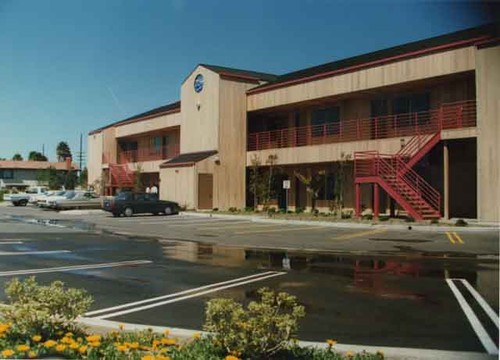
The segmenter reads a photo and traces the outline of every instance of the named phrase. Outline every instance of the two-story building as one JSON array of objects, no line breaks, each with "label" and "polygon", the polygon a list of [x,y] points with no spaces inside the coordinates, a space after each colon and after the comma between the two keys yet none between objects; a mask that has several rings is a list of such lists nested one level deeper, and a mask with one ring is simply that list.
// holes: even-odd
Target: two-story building
[{"label": "two-story building", "polygon": [[[263,168],[271,155],[276,169],[274,203],[281,208],[286,201],[290,209],[299,208],[310,209],[313,204],[320,210],[331,208],[341,182],[344,207],[353,208],[358,216],[364,208],[371,208],[376,215],[396,206],[417,219],[462,217],[500,222],[500,149],[498,143],[500,136],[500,51],[498,23],[448,34],[281,75],[200,64],[187,77],[181,86],[179,101],[92,131],[89,135],[89,181],[101,186],[109,194],[118,188],[131,187],[138,172],[146,185],[158,184],[161,198],[177,201],[188,208],[203,209],[243,208],[253,200],[249,190],[249,171],[258,162]],[[304,179],[316,179],[320,176],[324,184],[313,196]],[[290,180],[287,200],[281,187],[282,180]]]}]

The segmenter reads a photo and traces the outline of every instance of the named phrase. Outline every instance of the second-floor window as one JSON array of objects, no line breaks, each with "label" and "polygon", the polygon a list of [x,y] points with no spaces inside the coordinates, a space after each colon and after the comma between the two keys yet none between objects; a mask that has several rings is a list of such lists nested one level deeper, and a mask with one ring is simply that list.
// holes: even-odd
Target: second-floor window
[{"label": "second-floor window", "polygon": [[0,169],[0,179],[12,179],[14,178],[14,174],[13,170],[9,169]]},{"label": "second-floor window", "polygon": [[392,113],[396,118],[396,126],[403,127],[415,126],[416,124],[421,125],[429,122],[430,120],[428,113],[426,113],[430,108],[430,93],[420,93],[411,95],[396,97],[392,102]]},{"label": "second-floor window", "polygon": [[316,136],[333,135],[340,133],[340,108],[336,106],[327,108],[315,110],[312,113],[312,136]]}]

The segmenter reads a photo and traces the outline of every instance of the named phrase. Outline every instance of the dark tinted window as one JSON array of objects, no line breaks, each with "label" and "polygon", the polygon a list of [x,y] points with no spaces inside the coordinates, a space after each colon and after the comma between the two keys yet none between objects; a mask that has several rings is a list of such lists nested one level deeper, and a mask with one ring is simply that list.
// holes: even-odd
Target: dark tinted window
[{"label": "dark tinted window", "polygon": [[130,197],[131,193],[123,192],[122,192],[120,193],[116,196],[117,201],[118,200],[126,200],[130,199]]}]

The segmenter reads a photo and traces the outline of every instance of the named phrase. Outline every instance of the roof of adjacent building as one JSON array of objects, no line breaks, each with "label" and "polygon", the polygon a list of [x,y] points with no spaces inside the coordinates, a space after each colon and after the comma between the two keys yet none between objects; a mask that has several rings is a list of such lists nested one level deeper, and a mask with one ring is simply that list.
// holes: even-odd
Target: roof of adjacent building
[{"label": "roof of adjacent building", "polygon": [[381,50],[327,63],[320,65],[307,68],[281,75],[274,81],[250,89],[248,93],[258,92],[277,87],[319,75],[356,67],[358,71],[360,65],[369,65],[374,62],[393,59],[393,61],[401,60],[401,56],[405,55],[412,56],[418,56],[425,50],[443,51],[443,46],[448,45],[448,49],[455,47],[467,46],[467,41],[470,40],[472,44],[476,44],[488,38],[494,38],[500,36],[500,23],[492,23],[481,26],[467,29],[405,44],[392,47]]},{"label": "roof of adjacent building", "polygon": [[[66,162],[60,162],[38,161],[22,161],[6,160],[2,160],[0,163],[0,169],[15,169],[36,170],[40,170],[47,169],[51,167],[55,168],[57,170],[67,170]],[[72,163],[72,169],[76,170],[78,169],[78,165]]]},{"label": "roof of adjacent building", "polygon": [[215,150],[206,151],[196,152],[181,154],[161,164],[159,168],[173,167],[194,165],[196,163],[205,159],[218,153],[219,152]]},{"label": "roof of adjacent building", "polygon": [[105,129],[116,126],[122,125],[139,120],[140,120],[154,116],[158,116],[162,114],[176,112],[180,111],[181,103],[180,101],[175,101],[177,102],[170,103],[136,115],[127,118],[122,120],[117,121],[100,128],[93,130],[89,134],[97,133]]},{"label": "roof of adjacent building", "polygon": [[252,80],[259,80],[268,82],[269,81],[273,81],[279,78],[279,75],[273,74],[254,71],[240,69],[234,68],[215,65],[205,64],[199,64],[199,66],[202,66],[221,75],[231,75],[236,77],[245,78]]}]

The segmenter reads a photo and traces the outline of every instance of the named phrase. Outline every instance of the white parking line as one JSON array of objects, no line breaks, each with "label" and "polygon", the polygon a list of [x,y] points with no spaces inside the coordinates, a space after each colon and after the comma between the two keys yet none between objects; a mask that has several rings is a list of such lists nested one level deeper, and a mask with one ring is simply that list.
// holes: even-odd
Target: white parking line
[{"label": "white parking line", "polygon": [[470,284],[467,280],[463,279],[459,279],[474,297],[479,304],[487,314],[490,318],[497,328],[499,328],[499,318],[495,312],[483,298]]},{"label": "white parking line", "polygon": [[21,241],[4,241],[6,242],[0,241],[0,245],[4,245],[19,244],[23,244],[23,242]]},{"label": "white parking line", "polygon": [[0,251],[0,256],[8,256],[27,255],[37,255],[52,254],[63,253],[67,253],[72,252],[69,250],[53,250],[49,251],[17,251],[12,252],[4,251]]},{"label": "white parking line", "polygon": [[452,292],[455,296],[459,304],[476,334],[483,346],[489,354],[498,354],[498,349],[495,344],[492,340],[472,309],[451,279],[445,279]]},{"label": "white parking line", "polygon": [[31,269],[21,270],[8,271],[0,272],[0,277],[31,274],[46,273],[71,271],[82,270],[106,268],[135,265],[140,265],[152,263],[152,261],[146,260],[135,260],[131,261],[127,261],[108,263],[81,265],[59,267]]},{"label": "white parking line", "polygon": [[169,304],[193,298],[202,296],[211,293],[247,284],[259,281],[262,281],[269,278],[285,275],[285,272],[276,273],[252,279],[227,285],[209,289],[207,290],[189,295],[179,297],[169,300],[159,302],[148,305],[143,306],[121,311],[101,316],[95,317],[98,319],[105,319],[135,312],[146,310],[152,308]]},{"label": "white parking line", "polygon": [[162,300],[190,293],[207,289],[212,287],[224,285],[240,281],[246,280],[252,278],[264,276],[270,274],[276,274],[276,271],[270,271],[266,272],[243,277],[225,281],[217,283],[210,284],[199,287],[186,290],[179,292],[147,299],[128,303],[112,307],[91,311],[86,313],[85,316],[91,316],[130,307],[160,300]]}]

